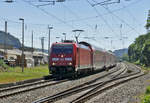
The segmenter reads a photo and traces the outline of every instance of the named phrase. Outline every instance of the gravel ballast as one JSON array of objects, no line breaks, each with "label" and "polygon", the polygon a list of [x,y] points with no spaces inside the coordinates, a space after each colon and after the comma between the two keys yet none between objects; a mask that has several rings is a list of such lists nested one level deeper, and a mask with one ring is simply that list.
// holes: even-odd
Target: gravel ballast
[{"label": "gravel ballast", "polygon": [[[105,91],[104,93],[100,94],[97,96],[87,101],[87,103],[140,103],[139,95],[140,97],[141,93],[144,93],[145,91],[146,86],[150,84],[150,74],[148,74],[143,76],[125,83],[114,88],[110,90]],[[18,95],[17,95],[10,97],[2,99],[0,99],[0,103],[30,103],[38,99],[42,98],[46,96],[50,96],[65,90],[69,88],[74,87],[81,84],[82,83],[89,81],[95,78],[100,75],[102,75],[102,73],[98,73],[98,74],[93,75],[76,80],[74,80],[66,82],[52,86],[47,87],[43,88],[28,92]],[[132,66],[134,65],[131,65],[129,66],[131,70],[135,69],[136,68]],[[67,100],[66,101],[67,103]]]},{"label": "gravel ballast", "polygon": [[140,103],[140,96],[145,93],[145,90],[148,85],[150,85],[150,82],[148,82],[150,79],[150,74],[146,74],[148,75],[145,75],[136,79],[130,81],[116,87],[103,93],[98,95],[98,96],[95,97],[90,100],[89,100],[85,103]]},{"label": "gravel ballast", "polygon": [[[92,80],[97,77],[101,75],[101,76],[105,74],[103,73],[107,73],[106,70],[105,72],[96,74],[86,77],[76,80],[72,80],[71,82],[71,80],[67,82],[62,83],[55,85],[39,89],[32,91],[17,95],[6,98],[0,99],[0,103],[30,103],[38,99],[42,98],[46,96],[50,96],[65,90],[69,88],[71,88],[86,82]],[[117,68],[119,67],[114,67]],[[110,71],[111,73],[111,70]]]}]

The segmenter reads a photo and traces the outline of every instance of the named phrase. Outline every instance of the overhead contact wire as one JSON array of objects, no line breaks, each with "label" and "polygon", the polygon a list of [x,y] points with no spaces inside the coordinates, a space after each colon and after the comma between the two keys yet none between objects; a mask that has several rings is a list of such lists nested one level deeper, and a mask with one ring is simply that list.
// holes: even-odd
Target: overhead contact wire
[{"label": "overhead contact wire", "polygon": [[43,12],[48,15],[52,17],[58,21],[64,24],[69,27],[74,28],[74,27],[61,19],[50,13],[46,11],[46,10],[39,7],[33,4],[32,3],[25,0],[21,0],[24,2],[25,2],[30,5],[34,7],[35,7]]},{"label": "overhead contact wire", "polygon": [[107,20],[104,19],[104,18],[96,8],[92,6],[90,2],[87,0],[86,0],[90,5],[93,9],[104,22],[114,35],[115,34],[116,34],[112,27],[111,27],[107,21]]}]

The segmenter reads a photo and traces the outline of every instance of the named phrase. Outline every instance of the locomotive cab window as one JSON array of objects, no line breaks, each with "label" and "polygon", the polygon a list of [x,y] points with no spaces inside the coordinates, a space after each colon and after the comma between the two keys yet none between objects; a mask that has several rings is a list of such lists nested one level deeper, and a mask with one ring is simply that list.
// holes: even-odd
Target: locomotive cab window
[{"label": "locomotive cab window", "polygon": [[60,45],[59,43],[58,45],[54,45],[52,48],[52,53],[57,54],[72,54],[73,52],[73,46],[71,45],[67,45],[65,44],[61,45],[63,44]]}]

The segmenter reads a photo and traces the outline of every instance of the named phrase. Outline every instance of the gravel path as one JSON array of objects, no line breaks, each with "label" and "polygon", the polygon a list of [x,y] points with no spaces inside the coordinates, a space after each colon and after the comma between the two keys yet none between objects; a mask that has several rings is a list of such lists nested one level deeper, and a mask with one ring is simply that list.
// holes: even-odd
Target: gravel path
[{"label": "gravel path", "polygon": [[134,80],[132,80],[119,86],[107,91],[106,92],[99,95],[86,102],[87,103],[140,103],[140,95],[142,95],[144,93],[147,86],[150,85],[150,73]]},{"label": "gravel path", "polygon": [[[43,88],[28,92],[22,94],[9,97],[5,99],[4,97],[4,99],[0,99],[0,103],[31,103],[31,102],[44,97],[45,96],[50,96],[65,90],[69,88],[71,88],[81,84],[82,83],[84,83],[90,80],[92,80],[98,76],[103,75],[108,73],[105,70],[104,72],[96,74],[86,77],[76,80],[74,80],[66,82],[52,86]],[[117,68],[119,67],[115,67],[115,69]],[[110,72],[113,70],[108,71]]]}]

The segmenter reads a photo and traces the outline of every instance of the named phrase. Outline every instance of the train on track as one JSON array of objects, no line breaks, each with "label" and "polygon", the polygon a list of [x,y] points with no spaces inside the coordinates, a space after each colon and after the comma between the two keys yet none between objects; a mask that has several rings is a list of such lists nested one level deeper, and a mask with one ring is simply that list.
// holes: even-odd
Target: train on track
[{"label": "train on track", "polygon": [[107,69],[116,65],[117,61],[117,59],[113,53],[109,52],[83,41],[78,43],[69,41],[66,41],[62,42],[57,42],[52,44],[50,52],[49,63],[49,70],[52,75],[52,76],[56,77],[61,76],[61,77],[66,76],[73,76],[73,77],[78,75],[79,74],[86,74],[93,71],[103,69]]}]

